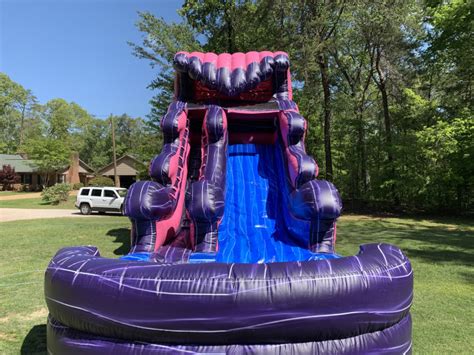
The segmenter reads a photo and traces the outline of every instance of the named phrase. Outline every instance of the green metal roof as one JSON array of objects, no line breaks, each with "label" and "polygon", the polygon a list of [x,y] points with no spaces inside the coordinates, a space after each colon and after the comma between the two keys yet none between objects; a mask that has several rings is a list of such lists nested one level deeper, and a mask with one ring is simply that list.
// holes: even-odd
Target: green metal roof
[{"label": "green metal roof", "polygon": [[9,165],[14,168],[16,173],[29,173],[36,172],[38,168],[37,167],[32,160],[24,159],[21,155],[15,154],[0,154],[0,170],[3,165]]}]

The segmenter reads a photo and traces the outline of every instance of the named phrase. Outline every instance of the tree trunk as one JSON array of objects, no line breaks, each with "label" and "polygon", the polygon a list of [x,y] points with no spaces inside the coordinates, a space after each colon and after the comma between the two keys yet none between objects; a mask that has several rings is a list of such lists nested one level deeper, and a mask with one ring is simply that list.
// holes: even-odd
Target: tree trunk
[{"label": "tree trunk", "polygon": [[111,130],[112,136],[113,159],[114,183],[115,187],[120,187],[120,182],[119,178],[117,174],[117,168],[116,151],[115,132],[114,120],[112,115],[110,115]]},{"label": "tree trunk", "polygon": [[233,8],[234,5],[233,0],[228,3],[227,2],[224,4],[225,8],[225,19],[227,26],[227,49],[228,53],[233,53],[235,52],[234,33],[232,13],[230,13]]},{"label": "tree trunk", "polygon": [[[389,112],[388,99],[385,82],[379,87],[382,97],[382,103],[384,119],[386,147],[390,174],[390,178],[393,179],[395,178],[394,153],[393,152],[392,127],[391,117]],[[391,192],[393,199],[394,205],[399,206],[400,204],[400,198],[396,190],[396,186],[392,184],[391,188]]]},{"label": "tree trunk", "polygon": [[383,81],[379,84],[379,89],[381,93],[382,99],[382,104],[384,120],[385,132],[386,137],[387,149],[388,158],[389,162],[393,162],[392,141],[392,126],[390,114],[389,110],[388,99],[385,82]]},{"label": "tree trunk", "polygon": [[[380,65],[381,55],[381,49],[377,47],[376,52],[375,69],[376,69],[378,78],[376,80],[374,75],[374,80],[381,94],[382,98],[382,107],[384,120],[385,138],[386,149],[388,161],[390,176],[391,180],[395,177],[394,156],[393,151],[392,128],[391,116],[389,111],[388,96],[386,84],[386,76],[383,71]],[[391,192],[395,205],[400,205],[400,200],[396,190],[396,186],[392,185]]]},{"label": "tree trunk", "polygon": [[21,114],[20,128],[19,137],[19,142],[18,149],[21,149],[22,144],[23,146],[24,138],[24,121],[26,108],[26,104],[22,107]]},{"label": "tree trunk", "polygon": [[[361,107],[358,107],[356,114],[357,119],[358,137],[358,147],[360,163],[360,169],[359,174],[362,187],[362,192],[361,197],[366,198],[367,186],[367,157],[365,141],[365,132],[363,118],[363,111]],[[360,187],[358,185],[358,192]]]},{"label": "tree trunk", "polygon": [[325,155],[326,179],[331,181],[333,177],[333,166],[332,162],[330,126],[331,124],[331,95],[329,85],[328,63],[327,58],[323,55],[319,55],[318,61],[320,69],[321,77],[321,84],[323,89],[324,103],[324,139]]}]

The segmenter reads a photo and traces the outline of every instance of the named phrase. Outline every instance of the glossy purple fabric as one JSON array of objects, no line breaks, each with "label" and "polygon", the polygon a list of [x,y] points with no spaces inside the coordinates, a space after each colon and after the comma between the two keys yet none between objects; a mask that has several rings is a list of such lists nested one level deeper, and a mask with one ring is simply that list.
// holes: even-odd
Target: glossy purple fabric
[{"label": "glossy purple fabric", "polygon": [[384,329],[400,321],[408,312],[412,299],[413,276],[409,261],[398,248],[385,244],[369,244],[361,247],[361,251],[357,256],[318,261],[258,264],[166,264],[135,262],[101,258],[96,248],[90,247],[63,248],[53,259],[47,269],[45,279],[45,297],[51,316],[63,324],[79,330],[99,335],[132,340],[184,344],[207,344],[307,342],[349,337]]},{"label": "glossy purple fabric", "polygon": [[342,202],[337,189],[332,183],[324,180],[314,180],[318,174],[318,167],[315,161],[306,154],[304,141],[307,128],[307,122],[299,113],[296,104],[288,100],[278,100],[279,106],[281,110],[279,114],[279,130],[286,158],[287,175],[292,187],[291,195],[288,201],[289,208],[293,217],[311,223],[308,237],[308,248],[317,253],[334,253],[336,232],[335,220],[340,216],[342,208]]},{"label": "glossy purple fabric", "polygon": [[48,318],[48,351],[52,354],[117,354],[140,354],[144,355],[153,354],[233,354],[237,355],[244,354],[280,355],[297,354],[338,354],[342,355],[357,354],[411,354],[411,320],[409,314],[398,323],[381,331],[368,333],[353,337],[334,340],[279,344],[250,344],[246,345],[240,344],[216,345],[180,345],[161,343],[131,342],[115,338],[105,338],[78,331],[65,326],[53,319]]},{"label": "glossy purple fabric", "polygon": [[202,133],[202,153],[201,160],[202,162],[199,180],[191,184],[190,193],[191,197],[188,203],[188,211],[194,225],[194,229],[196,244],[195,250],[199,252],[214,252],[217,250],[218,238],[218,225],[224,212],[225,189],[226,183],[225,173],[226,169],[227,151],[228,138],[226,114],[223,109],[217,106],[211,105],[208,109],[203,122]]},{"label": "glossy purple fabric", "polygon": [[132,221],[132,252],[153,252],[155,247],[157,232],[156,221],[165,219],[170,217],[176,209],[180,195],[185,191],[180,191],[179,184],[181,178],[187,178],[182,176],[186,157],[184,147],[189,138],[188,123],[185,112],[186,104],[182,102],[176,102],[171,104],[166,115],[162,119],[161,124],[164,142],[162,152],[153,159],[150,165],[150,174],[156,181],[140,181],[133,184],[127,194],[124,203],[124,212]]},{"label": "glossy purple fabric", "polygon": [[180,128],[179,123],[180,116],[186,110],[186,103],[178,101],[171,104],[167,112],[160,122],[161,129],[163,133],[163,145],[161,153],[152,160],[149,167],[150,176],[163,185],[171,184],[170,169],[170,161],[172,157],[178,153]]},{"label": "glossy purple fabric", "polygon": [[[318,174],[318,167],[313,158],[306,154],[304,142],[304,137],[306,133],[307,124],[305,119],[298,112],[291,110],[284,110],[280,115],[280,131],[284,141],[287,146],[289,155],[294,158],[297,164],[294,181],[292,178],[292,184],[297,188],[303,184],[316,178]],[[287,166],[291,169],[291,163]]]},{"label": "glossy purple fabric", "polygon": [[178,80],[176,96],[180,99],[192,99],[193,81],[198,81],[210,89],[218,91],[225,95],[232,97],[255,88],[262,82],[272,78],[273,92],[275,97],[279,99],[291,99],[291,87],[288,81],[289,59],[287,54],[283,52],[254,52],[229,54],[225,53],[217,55],[212,53],[188,52],[178,52],[174,58],[174,67],[178,74]]}]

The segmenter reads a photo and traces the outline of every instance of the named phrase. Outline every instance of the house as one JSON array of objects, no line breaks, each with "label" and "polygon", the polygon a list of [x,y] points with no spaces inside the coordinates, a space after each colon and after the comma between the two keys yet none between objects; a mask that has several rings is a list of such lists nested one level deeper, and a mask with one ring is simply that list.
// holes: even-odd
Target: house
[{"label": "house", "polygon": [[72,184],[81,183],[86,186],[89,180],[95,176],[94,170],[79,158],[79,155],[76,151],[71,154],[70,162],[69,166],[65,167],[63,170],[59,171],[60,178],[58,182],[63,182]]},{"label": "house", "polygon": [[[0,170],[5,165],[10,165],[20,177],[20,182],[14,185],[14,190],[24,190],[33,191],[40,190],[45,183],[45,174],[40,172],[38,166],[24,154],[0,154]],[[47,185],[50,186],[60,182],[75,183],[82,183],[86,185],[89,179],[93,177],[94,170],[81,160],[80,160],[76,152],[71,155],[71,163],[63,169],[55,172],[50,172],[47,181]]]},{"label": "house", "polygon": [[[139,169],[144,167],[144,164],[133,156],[128,154],[126,154],[121,157],[117,159],[117,173],[120,182],[120,186],[127,188],[135,182],[139,173]],[[113,181],[114,177],[114,166],[112,162],[97,171],[97,175],[100,175],[110,177]]]},{"label": "house", "polygon": [[[60,170],[48,174],[47,185],[50,186],[56,183],[72,183],[70,184],[81,183],[87,186],[90,179],[98,175],[107,176],[114,180],[114,173],[113,162],[107,165],[95,172],[93,169],[80,159],[78,153],[72,153],[69,165]],[[20,177],[20,182],[14,185],[14,190],[26,190],[33,191],[40,190],[45,184],[44,174],[40,172],[38,166],[24,154],[0,154],[0,169],[5,165],[10,165]],[[136,181],[140,169],[145,166],[142,162],[131,155],[127,154],[117,159],[117,175],[119,176],[120,186],[128,188],[132,183]]]},{"label": "house", "polygon": [[38,172],[38,168],[32,160],[28,160],[24,155],[18,154],[0,154],[0,169],[5,165],[10,165],[20,177],[20,182],[16,184],[15,189],[21,189],[22,186],[27,186],[28,189],[35,190],[41,185],[41,179]]}]

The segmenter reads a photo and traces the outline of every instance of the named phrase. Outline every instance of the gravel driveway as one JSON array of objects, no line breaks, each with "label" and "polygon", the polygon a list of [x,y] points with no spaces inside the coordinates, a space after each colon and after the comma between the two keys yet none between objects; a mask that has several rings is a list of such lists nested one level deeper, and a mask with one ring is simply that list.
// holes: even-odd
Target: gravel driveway
[{"label": "gravel driveway", "polygon": [[18,194],[2,196],[0,194],[0,201],[6,201],[13,200],[26,199],[39,198],[41,197],[41,193],[39,192],[34,192],[32,193],[18,193]]},{"label": "gravel driveway", "polygon": [[[4,196],[0,195],[0,201],[18,200],[23,199],[27,199],[40,198],[41,196],[41,192],[29,192],[27,193],[17,193],[12,195],[8,195]],[[69,196],[76,196],[78,192],[79,191],[74,190],[69,192]]]},{"label": "gravel driveway", "polygon": [[0,208],[0,222],[14,221],[17,220],[39,219],[48,218],[71,217],[87,218],[88,217],[99,217],[99,215],[95,214],[87,216],[81,215],[79,211],[77,210],[51,209],[29,209],[7,208]]}]

